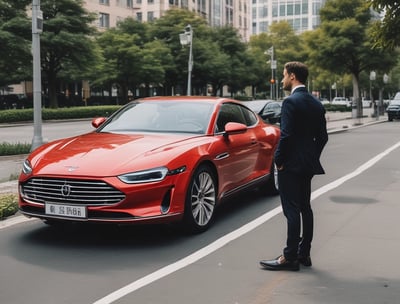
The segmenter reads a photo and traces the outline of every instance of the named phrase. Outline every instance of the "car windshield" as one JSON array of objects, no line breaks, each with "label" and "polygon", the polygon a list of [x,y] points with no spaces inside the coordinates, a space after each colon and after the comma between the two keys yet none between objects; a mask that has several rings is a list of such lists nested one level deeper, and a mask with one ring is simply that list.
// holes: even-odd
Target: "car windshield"
[{"label": "car windshield", "polygon": [[395,99],[391,101],[390,104],[391,105],[400,105],[400,99]]},{"label": "car windshield", "polygon": [[145,102],[135,102],[127,105],[109,119],[104,126],[98,129],[98,132],[128,133],[133,132],[157,132],[188,133],[205,134],[214,105],[212,103],[196,102],[160,101],[147,101]]}]

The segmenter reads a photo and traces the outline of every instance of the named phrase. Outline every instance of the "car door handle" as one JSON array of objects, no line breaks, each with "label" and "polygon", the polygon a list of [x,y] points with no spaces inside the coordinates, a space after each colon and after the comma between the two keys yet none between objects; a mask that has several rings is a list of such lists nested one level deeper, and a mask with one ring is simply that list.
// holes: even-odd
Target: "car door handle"
[{"label": "car door handle", "polygon": [[257,140],[255,138],[251,138],[251,145],[253,145],[257,143]]}]

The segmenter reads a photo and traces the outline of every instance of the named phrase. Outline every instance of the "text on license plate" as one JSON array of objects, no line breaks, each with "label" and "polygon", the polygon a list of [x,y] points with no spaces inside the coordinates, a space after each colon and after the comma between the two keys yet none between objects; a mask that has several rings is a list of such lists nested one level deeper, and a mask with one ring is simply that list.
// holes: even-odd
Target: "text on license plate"
[{"label": "text on license plate", "polygon": [[53,204],[49,203],[45,204],[45,213],[49,215],[55,215],[67,217],[80,218],[86,218],[87,216],[87,211],[86,207],[82,206],[65,205]]}]

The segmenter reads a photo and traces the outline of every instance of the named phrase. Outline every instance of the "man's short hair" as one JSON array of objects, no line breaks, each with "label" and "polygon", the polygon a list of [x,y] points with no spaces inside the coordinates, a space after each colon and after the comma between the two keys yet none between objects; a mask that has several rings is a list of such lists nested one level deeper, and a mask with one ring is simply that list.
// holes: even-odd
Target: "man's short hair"
[{"label": "man's short hair", "polygon": [[305,84],[307,80],[308,76],[308,67],[304,64],[300,62],[294,61],[292,62],[287,62],[284,67],[289,75],[292,73],[295,75],[297,80],[303,84]]}]

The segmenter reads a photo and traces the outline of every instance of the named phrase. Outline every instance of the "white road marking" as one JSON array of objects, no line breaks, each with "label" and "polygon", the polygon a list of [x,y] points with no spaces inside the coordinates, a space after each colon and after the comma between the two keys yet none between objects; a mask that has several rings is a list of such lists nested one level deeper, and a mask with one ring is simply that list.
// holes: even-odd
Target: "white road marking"
[{"label": "white road marking", "polygon": [[[251,231],[282,212],[282,207],[276,207],[276,208],[266,213],[261,216],[226,235],[218,239],[212,243],[202,248],[190,255],[174,263],[168,265],[123,287],[96,301],[92,304],[107,304],[112,303],[133,292],[158,280],[187,266],[199,260],[221,248],[232,241]],[[352,172],[314,191],[311,196],[312,201],[321,195],[339,186],[345,182],[360,174],[371,167],[394,150],[400,147],[400,141],[398,143],[387,149],[360,166]]]}]

